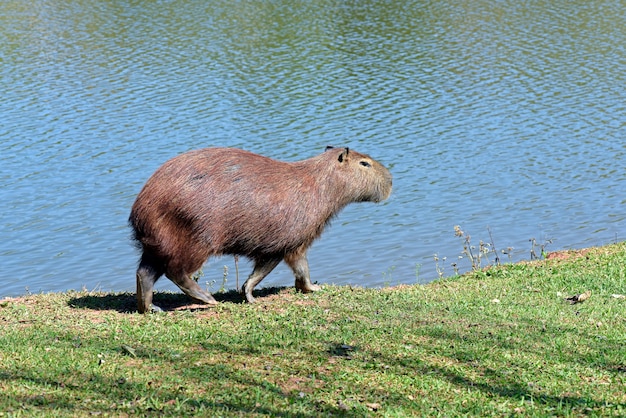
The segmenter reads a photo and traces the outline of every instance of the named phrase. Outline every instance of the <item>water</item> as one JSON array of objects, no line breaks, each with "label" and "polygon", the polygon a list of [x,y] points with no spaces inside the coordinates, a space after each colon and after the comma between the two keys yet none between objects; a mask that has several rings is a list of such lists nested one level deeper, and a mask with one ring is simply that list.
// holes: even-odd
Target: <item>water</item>
[{"label": "water", "polygon": [[[470,266],[467,258],[460,259],[463,241],[454,235],[455,224],[471,235],[472,244],[492,239],[498,250],[513,246],[511,261],[530,258],[531,237],[551,250],[597,245],[625,239],[626,93],[626,13],[619,1],[418,1],[396,2],[352,1],[185,1],[7,0],[0,4],[0,274],[1,296],[82,288],[133,292],[137,254],[130,242],[126,220],[134,198],[149,175],[166,160],[182,152],[206,146],[233,146],[289,161],[312,157],[330,144],[364,151],[389,166],[394,176],[394,195],[385,203],[348,206],[310,251],[312,279],[325,283],[377,286],[430,281],[438,276],[437,265],[446,276]],[[221,288],[224,265],[228,266],[227,288],[236,285],[232,258],[211,259],[201,280]],[[261,285],[294,285],[290,271],[282,264]],[[240,285],[250,266],[241,262]],[[175,289],[163,278],[157,288]]]}]

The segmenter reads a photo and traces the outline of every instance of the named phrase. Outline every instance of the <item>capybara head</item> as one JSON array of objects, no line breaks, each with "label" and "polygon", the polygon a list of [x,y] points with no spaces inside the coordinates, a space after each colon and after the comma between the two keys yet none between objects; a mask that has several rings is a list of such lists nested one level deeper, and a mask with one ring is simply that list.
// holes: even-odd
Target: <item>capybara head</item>
[{"label": "capybara head", "polygon": [[377,203],[386,199],[390,196],[392,189],[392,177],[390,172],[381,164],[367,155],[352,151],[348,148],[336,148],[328,146],[325,151],[335,157],[340,164],[329,165],[329,171],[336,170],[347,177],[347,185],[343,191],[346,193],[346,197],[350,197],[350,202],[356,202],[371,201]]},{"label": "capybara head", "polygon": [[384,166],[369,156],[344,148],[328,147],[324,153],[312,158],[295,162],[283,162],[242,150],[227,148],[210,148],[187,152],[167,161],[150,177],[134,203],[129,220],[143,253],[137,272],[137,294],[140,313],[150,309],[154,283],[163,273],[195,300],[210,304],[215,302],[212,296],[199,287],[190,277],[212,255],[230,254],[246,256],[255,263],[254,270],[242,288],[248,301],[253,302],[252,289],[283,259],[294,271],[297,288],[306,292],[319,289],[310,280],[306,252],[314,240],[320,236],[325,226],[349,203],[366,201],[379,202],[388,198],[392,188],[392,176]]}]

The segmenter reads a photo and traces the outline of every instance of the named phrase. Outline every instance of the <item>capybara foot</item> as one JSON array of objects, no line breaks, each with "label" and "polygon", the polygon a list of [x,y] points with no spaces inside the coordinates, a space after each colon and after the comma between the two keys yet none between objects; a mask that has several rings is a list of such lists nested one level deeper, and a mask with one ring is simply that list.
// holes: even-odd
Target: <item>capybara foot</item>
[{"label": "capybara foot", "polygon": [[310,283],[306,284],[296,283],[296,288],[302,292],[302,293],[306,293],[315,292],[321,290],[321,286],[314,284]]},{"label": "capybara foot", "polygon": [[205,291],[193,280],[187,276],[183,276],[174,279],[174,281],[184,293],[188,295],[191,299],[200,304],[205,304],[213,306],[218,304],[214,297],[209,293]]},{"label": "capybara foot", "polygon": [[245,284],[243,285],[241,289],[241,294],[244,295],[246,302],[251,304],[256,302],[256,299],[253,297],[252,292],[251,290],[247,290]]},{"label": "capybara foot", "polygon": [[193,298],[193,300],[199,304],[201,304],[206,305],[210,307],[216,306],[220,303],[215,300],[215,299],[211,297],[213,299],[208,301],[200,300]]},{"label": "capybara foot", "polygon": [[282,260],[278,259],[269,258],[271,259],[260,259],[256,261],[253,271],[248,278],[244,283],[241,289],[241,293],[243,293],[248,303],[254,303],[255,299],[252,294],[252,292],[256,285],[262,281],[279,263]]},{"label": "capybara foot", "polygon": [[217,305],[218,303],[213,296],[209,293],[202,291],[202,293],[198,293],[192,292],[192,294],[188,293],[187,293],[192,299],[193,300],[199,304],[204,304],[208,305],[213,306]]}]

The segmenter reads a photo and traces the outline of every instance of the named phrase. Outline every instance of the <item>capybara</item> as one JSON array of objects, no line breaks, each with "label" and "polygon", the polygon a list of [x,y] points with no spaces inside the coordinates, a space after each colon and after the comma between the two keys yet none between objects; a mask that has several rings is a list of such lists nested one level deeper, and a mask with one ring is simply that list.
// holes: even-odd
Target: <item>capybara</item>
[{"label": "capybara", "polygon": [[392,176],[385,167],[368,156],[349,149],[328,147],[325,152],[312,158],[295,162],[283,162],[242,150],[230,148],[207,148],[184,153],[164,163],[148,180],[134,202],[129,219],[142,254],[136,274],[138,307],[139,312],[160,309],[152,305],[153,285],[163,273],[191,298],[204,304],[216,304],[215,299],[201,288],[191,277],[210,256],[226,254],[245,256],[253,261],[254,268],[241,290],[248,302],[254,302],[252,291],[283,259],[294,272],[296,288],[304,292],[319,290],[319,286],[311,283],[306,255],[308,249],[332,218],[349,203],[367,201],[378,202],[388,198],[392,188]]}]

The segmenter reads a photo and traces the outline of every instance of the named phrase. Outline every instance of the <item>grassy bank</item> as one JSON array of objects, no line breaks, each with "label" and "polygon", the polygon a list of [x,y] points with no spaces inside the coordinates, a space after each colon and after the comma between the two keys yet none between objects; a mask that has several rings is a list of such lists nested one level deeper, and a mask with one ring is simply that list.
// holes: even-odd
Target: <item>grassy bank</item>
[{"label": "grassy bank", "polygon": [[[618,297],[626,293],[626,244],[619,244],[565,255],[551,260],[504,266],[419,286],[373,289],[327,286],[319,293],[304,296],[290,289],[266,289],[255,305],[242,304],[239,296],[231,293],[215,296],[223,302],[216,308],[204,310],[182,309],[188,300],[179,294],[157,294],[154,302],[171,310],[162,314],[140,315],[133,312],[135,303],[133,294],[74,293],[34,295],[0,302],[0,416],[183,415],[230,416],[249,414],[311,417],[323,415],[366,416],[416,416],[509,415],[539,416],[626,415],[626,299]],[[582,303],[571,304],[564,298],[589,291],[591,295]]]}]

